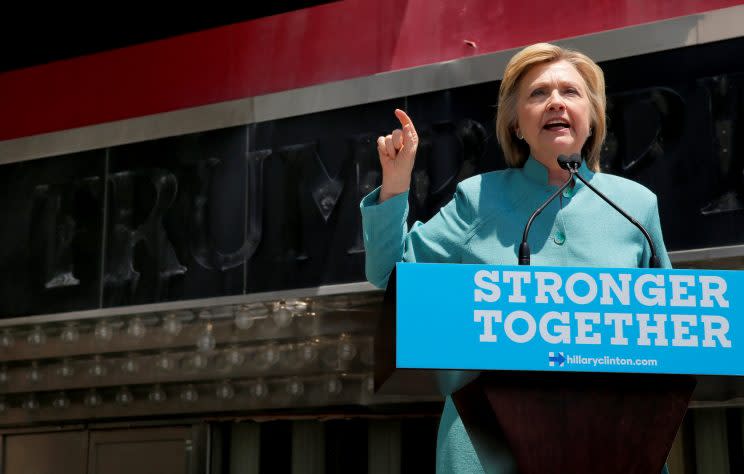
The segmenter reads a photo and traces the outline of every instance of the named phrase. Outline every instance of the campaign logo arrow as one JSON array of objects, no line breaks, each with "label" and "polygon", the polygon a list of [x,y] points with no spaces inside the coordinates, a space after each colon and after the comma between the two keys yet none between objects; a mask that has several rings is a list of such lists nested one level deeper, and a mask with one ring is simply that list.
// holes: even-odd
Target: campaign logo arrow
[{"label": "campaign logo arrow", "polygon": [[549,364],[552,367],[557,366],[561,366],[565,363],[566,359],[563,353],[561,352],[556,353],[554,352],[549,352],[549,358],[548,356]]}]

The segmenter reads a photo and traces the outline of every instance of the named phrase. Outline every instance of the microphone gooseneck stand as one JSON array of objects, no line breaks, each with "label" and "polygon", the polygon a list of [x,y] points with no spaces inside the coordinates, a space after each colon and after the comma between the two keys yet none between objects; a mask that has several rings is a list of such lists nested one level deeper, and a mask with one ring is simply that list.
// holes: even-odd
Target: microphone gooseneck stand
[{"label": "microphone gooseneck stand", "polygon": [[578,178],[584,184],[628,220],[642,232],[649,245],[651,254],[649,258],[649,268],[660,268],[661,263],[656,251],[656,247],[648,232],[638,221],[628,214],[616,204],[593,186],[578,172],[582,157],[578,154],[574,154],[569,156],[563,155],[559,155],[557,160],[561,168],[569,171],[570,175],[566,182],[537,209],[530,217],[524,229],[522,241],[520,245],[518,261],[519,265],[530,265],[530,251],[527,239],[530,228],[534,220],[545,208],[554,199],[573,181],[574,177]]},{"label": "microphone gooseneck stand", "polygon": [[522,241],[519,248],[519,255],[518,259],[519,265],[530,265],[530,249],[527,240],[530,228],[535,219],[547,206],[551,202],[567,187],[570,185],[573,180],[573,173],[569,177],[558,190],[549,197],[541,206],[536,209],[530,217],[524,229]]},{"label": "microphone gooseneck stand", "polygon": [[661,263],[656,251],[656,247],[648,232],[636,219],[629,215],[621,208],[592,185],[578,172],[582,158],[578,153],[566,158],[562,154],[558,159],[559,165],[564,169],[566,169],[606,202],[635,226],[642,232],[649,245],[651,254],[649,258],[649,268],[660,268]]}]

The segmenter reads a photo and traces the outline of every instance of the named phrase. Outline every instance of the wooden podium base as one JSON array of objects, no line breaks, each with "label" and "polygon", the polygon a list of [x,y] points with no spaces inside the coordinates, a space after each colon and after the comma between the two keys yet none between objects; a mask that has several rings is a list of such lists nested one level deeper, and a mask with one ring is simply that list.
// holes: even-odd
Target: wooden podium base
[{"label": "wooden podium base", "polygon": [[696,384],[693,376],[659,375],[536,372],[530,373],[488,372],[453,394],[453,400],[475,446],[492,446],[496,443],[505,443],[514,455],[520,474],[564,473],[569,474],[659,474],[683,419]]}]

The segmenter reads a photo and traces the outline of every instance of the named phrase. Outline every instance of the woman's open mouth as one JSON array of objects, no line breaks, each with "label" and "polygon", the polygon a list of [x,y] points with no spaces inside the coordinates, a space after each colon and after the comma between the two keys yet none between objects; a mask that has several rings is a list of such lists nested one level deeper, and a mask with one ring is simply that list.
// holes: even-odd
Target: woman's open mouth
[{"label": "woman's open mouth", "polygon": [[562,131],[570,129],[570,125],[567,121],[559,119],[557,120],[552,120],[547,122],[543,127],[543,129],[551,131]]}]

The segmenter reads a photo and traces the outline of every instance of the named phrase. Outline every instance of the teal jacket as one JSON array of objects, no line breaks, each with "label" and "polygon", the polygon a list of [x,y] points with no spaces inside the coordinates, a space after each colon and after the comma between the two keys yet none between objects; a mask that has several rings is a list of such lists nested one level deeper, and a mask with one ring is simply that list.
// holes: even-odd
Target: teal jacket
[{"label": "teal jacket", "polygon": [[[478,175],[458,184],[454,198],[426,223],[416,222],[409,231],[407,224],[408,193],[403,193],[378,205],[379,188],[368,195],[361,202],[366,259],[366,275],[371,284],[384,288],[391,271],[397,261],[418,262],[473,263],[516,265],[518,248],[524,227],[531,213],[559,188],[548,184],[547,168],[530,156],[523,168],[515,168]],[[573,188],[565,191],[549,205],[533,223],[528,240],[531,251],[531,264],[536,266],[647,267],[650,253],[648,244],[640,231],[578,180]],[[438,473],[515,473],[514,462],[508,450],[502,447],[476,447],[471,443],[451,399],[447,397],[438,432],[436,465]],[[671,268],[662,235],[656,196],[642,185],[617,176],[592,172],[582,163],[581,175],[642,224],[649,231],[664,268]]]}]

